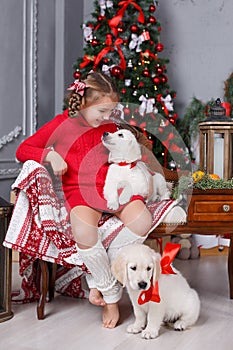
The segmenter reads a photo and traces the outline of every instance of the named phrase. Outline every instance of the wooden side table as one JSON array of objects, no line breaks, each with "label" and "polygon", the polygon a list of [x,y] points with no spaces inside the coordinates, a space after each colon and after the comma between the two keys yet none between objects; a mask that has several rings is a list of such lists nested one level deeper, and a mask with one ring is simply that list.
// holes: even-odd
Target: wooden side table
[{"label": "wooden side table", "polygon": [[12,251],[9,249],[4,247],[2,244],[4,240],[7,229],[11,216],[13,208],[13,205],[12,205],[0,197],[0,322],[5,321],[13,317],[13,313],[11,310],[11,292],[12,270]]},{"label": "wooden side table", "polygon": [[196,189],[188,193],[189,199],[189,204],[187,218],[187,223],[178,225],[174,224],[161,224],[155,228],[155,230],[150,233],[149,237],[153,238],[166,236],[167,234],[174,235],[184,234],[185,233],[209,235],[218,234],[230,234],[230,244],[228,258],[228,272],[229,284],[230,298],[233,299],[233,189],[224,189],[202,190]]}]

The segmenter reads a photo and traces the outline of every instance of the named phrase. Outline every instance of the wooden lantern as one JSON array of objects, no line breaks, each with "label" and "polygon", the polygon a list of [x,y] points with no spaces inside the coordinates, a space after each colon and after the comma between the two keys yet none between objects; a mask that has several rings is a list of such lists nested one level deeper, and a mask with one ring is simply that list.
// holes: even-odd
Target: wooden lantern
[{"label": "wooden lantern", "polygon": [[222,179],[228,180],[232,178],[232,157],[233,135],[233,122],[229,117],[223,121],[214,121],[212,120],[203,122],[199,124],[200,136],[200,169],[210,174],[213,173],[219,175]]}]

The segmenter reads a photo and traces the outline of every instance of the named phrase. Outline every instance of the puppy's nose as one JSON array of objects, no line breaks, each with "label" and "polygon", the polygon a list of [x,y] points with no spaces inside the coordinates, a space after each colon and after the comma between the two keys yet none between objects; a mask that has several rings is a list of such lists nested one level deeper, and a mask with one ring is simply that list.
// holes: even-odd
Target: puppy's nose
[{"label": "puppy's nose", "polygon": [[139,282],[138,283],[139,288],[144,290],[145,288],[146,290],[147,284],[147,283],[143,281]]}]

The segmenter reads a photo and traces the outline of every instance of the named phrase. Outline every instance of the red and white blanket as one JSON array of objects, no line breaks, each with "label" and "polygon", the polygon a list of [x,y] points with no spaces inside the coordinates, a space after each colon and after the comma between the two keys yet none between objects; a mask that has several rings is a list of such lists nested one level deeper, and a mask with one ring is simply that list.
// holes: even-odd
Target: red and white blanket
[{"label": "red and white blanket", "polygon": [[[73,239],[69,217],[64,204],[63,194],[61,189],[60,182],[56,179],[52,178],[46,168],[33,161],[27,161],[23,166],[22,170],[12,187],[16,193],[16,201],[13,213],[3,245],[6,247],[11,248],[20,252],[20,274],[23,278],[21,288],[21,290],[13,293],[13,301],[24,302],[36,300],[39,298],[39,294],[35,278],[36,273],[35,268],[36,260],[39,259],[59,264],[58,274],[56,280],[56,291],[69,295],[79,297],[86,297],[88,293],[82,286],[81,276],[88,271],[78,255],[75,242]],[[124,227],[121,221],[113,215],[103,215],[99,227],[99,235],[105,248],[107,249],[115,237]],[[160,202],[149,204],[148,208],[152,214],[153,220],[151,231],[160,224],[166,215],[177,203],[175,200],[165,200]],[[72,265],[66,262],[65,258],[75,256],[76,265]]]}]

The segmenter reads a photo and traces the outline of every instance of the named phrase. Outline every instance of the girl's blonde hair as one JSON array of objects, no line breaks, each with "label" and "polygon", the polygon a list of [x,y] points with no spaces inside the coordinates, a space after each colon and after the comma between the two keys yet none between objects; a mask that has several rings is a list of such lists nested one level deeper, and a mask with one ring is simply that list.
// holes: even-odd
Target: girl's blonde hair
[{"label": "girl's blonde hair", "polygon": [[107,75],[103,73],[97,72],[90,72],[82,81],[86,85],[83,97],[77,92],[75,90],[71,93],[68,104],[68,113],[70,117],[76,117],[81,109],[89,106],[101,99],[102,97],[106,96],[110,97],[112,101],[117,102],[119,101],[119,96],[116,87],[111,78]]}]

